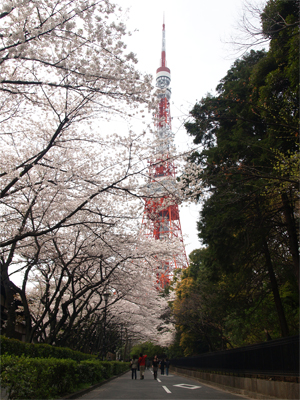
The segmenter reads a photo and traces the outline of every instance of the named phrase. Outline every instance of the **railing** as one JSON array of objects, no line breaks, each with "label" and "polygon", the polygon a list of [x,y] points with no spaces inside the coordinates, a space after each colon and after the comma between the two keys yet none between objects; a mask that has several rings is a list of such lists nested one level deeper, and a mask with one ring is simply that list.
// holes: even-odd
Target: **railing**
[{"label": "railing", "polygon": [[285,338],[273,340],[259,344],[251,345],[245,347],[210,353],[205,353],[198,356],[174,359],[171,360],[171,366],[196,369],[207,371],[237,373],[253,374],[292,375],[299,375],[299,336],[294,336]]}]

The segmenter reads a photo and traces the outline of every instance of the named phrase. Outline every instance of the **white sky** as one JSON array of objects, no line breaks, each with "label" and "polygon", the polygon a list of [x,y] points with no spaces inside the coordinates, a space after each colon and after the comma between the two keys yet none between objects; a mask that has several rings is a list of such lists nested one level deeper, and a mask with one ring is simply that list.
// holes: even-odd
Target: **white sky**
[{"label": "white sky", "polygon": [[[182,148],[190,139],[187,135],[182,124],[195,102],[214,90],[233,63],[237,56],[232,45],[225,43],[230,41],[231,37],[236,35],[236,27],[241,20],[244,0],[118,0],[114,1],[124,9],[129,8],[127,27],[133,32],[133,36],[127,41],[128,49],[135,52],[139,61],[138,67],[141,72],[151,73],[155,77],[156,69],[160,66],[163,14],[165,14],[166,42],[166,51],[167,65],[171,70],[171,87],[172,91],[171,104],[172,129],[175,134],[175,141],[178,148]],[[197,235],[196,224],[199,214],[199,206],[180,207],[181,224],[186,246],[187,255],[193,250],[200,247]],[[259,1],[264,4],[264,0]]]}]

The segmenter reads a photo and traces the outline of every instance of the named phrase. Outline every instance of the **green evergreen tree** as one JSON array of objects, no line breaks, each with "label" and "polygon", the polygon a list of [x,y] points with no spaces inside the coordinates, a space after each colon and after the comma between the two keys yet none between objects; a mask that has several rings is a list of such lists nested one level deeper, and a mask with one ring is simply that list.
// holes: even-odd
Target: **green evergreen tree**
[{"label": "green evergreen tree", "polygon": [[[298,147],[299,97],[298,90],[299,46],[298,5],[296,1],[269,0],[262,14],[262,33],[270,39],[270,51],[251,51],[235,63],[218,85],[216,96],[207,96],[195,105],[191,113],[192,121],[185,124],[188,134],[194,137],[194,143],[202,145],[202,151],[193,154],[190,161],[199,166],[197,178],[211,194],[205,201],[198,224],[199,236],[207,247],[206,253],[201,253],[202,260],[195,262],[198,269],[206,271],[207,285],[197,289],[198,293],[209,293],[214,290],[218,301],[226,301],[226,307],[222,309],[222,336],[226,331],[228,343],[255,342],[263,339],[265,332],[272,332],[273,337],[285,336],[298,331],[297,315],[298,310],[299,261],[298,242],[299,235],[298,180],[299,151]],[[187,174],[187,192],[193,191],[189,184],[195,178]],[[203,279],[202,272],[196,280]],[[210,314],[219,310],[216,306]]]}]

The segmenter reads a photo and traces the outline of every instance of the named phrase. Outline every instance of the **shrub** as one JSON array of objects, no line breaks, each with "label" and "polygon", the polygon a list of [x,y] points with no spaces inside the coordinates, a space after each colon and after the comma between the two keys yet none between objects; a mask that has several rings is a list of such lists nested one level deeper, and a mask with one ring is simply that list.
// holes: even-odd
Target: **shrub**
[{"label": "shrub", "polygon": [[79,376],[80,374],[80,383],[87,383],[94,384],[100,382],[105,379],[106,375],[107,376],[104,365],[102,365],[102,362],[94,360],[84,360],[86,361],[81,361],[78,366]]},{"label": "shrub", "polygon": [[9,394],[9,399],[39,399],[56,398],[75,391],[82,384],[94,384],[102,381],[129,369],[130,363],[111,362],[92,360],[84,360],[78,363],[74,360],[68,359],[42,358],[31,358],[23,356],[7,355],[1,355],[1,386],[7,389]]},{"label": "shrub", "polygon": [[81,384],[94,384],[118,374],[124,372],[130,368],[130,364],[113,361],[101,361],[96,359],[96,356],[83,353],[66,348],[61,348],[44,344],[30,344],[0,336],[1,350],[2,353],[0,370],[1,372],[1,386],[7,389],[9,394],[9,399],[41,399],[54,398],[75,391]]},{"label": "shrub", "polygon": [[104,370],[104,378],[107,379],[114,375],[114,370],[113,365],[111,361],[101,361],[102,366],[103,364]]},{"label": "shrub", "polygon": [[112,371],[113,375],[117,375],[128,370],[130,367],[130,363],[114,361],[110,362],[110,363],[112,366]]},{"label": "shrub", "polygon": [[20,341],[16,339],[9,339],[4,336],[0,336],[0,340],[1,352],[3,354],[7,353],[7,354],[19,356],[24,355],[31,358],[51,358],[51,357],[59,359],[71,359],[79,362],[83,360],[96,359],[96,356],[69,349],[70,348],[57,347],[46,344],[39,344],[25,343]]},{"label": "shrub", "polygon": [[56,397],[73,391],[79,383],[79,377],[77,363],[73,360],[68,360],[49,358],[30,358],[22,356],[21,357],[5,355],[1,357],[1,386],[8,389],[9,399],[44,399]]}]

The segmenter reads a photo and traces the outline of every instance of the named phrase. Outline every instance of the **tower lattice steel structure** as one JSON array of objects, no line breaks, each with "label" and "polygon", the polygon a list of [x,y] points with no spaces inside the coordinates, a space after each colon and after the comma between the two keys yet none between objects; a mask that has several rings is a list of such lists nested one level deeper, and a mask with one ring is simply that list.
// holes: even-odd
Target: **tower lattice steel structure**
[{"label": "tower lattice steel structure", "polygon": [[174,195],[176,192],[176,170],[172,156],[173,142],[173,135],[171,129],[170,100],[171,94],[170,86],[171,78],[170,70],[166,65],[165,25],[163,22],[162,39],[161,65],[156,72],[156,77],[157,95],[159,100],[157,113],[155,121],[156,128],[155,135],[156,148],[151,160],[149,160],[149,181],[147,185],[149,195],[145,200],[145,206],[143,218],[143,230],[147,236],[159,240],[169,240],[173,238],[178,238],[178,248],[172,257],[168,257],[164,260],[160,258],[155,268],[156,282],[157,289],[161,289],[167,286],[170,282],[174,269],[179,268],[186,268],[188,264],[182,234],[179,212],[179,208]]}]

